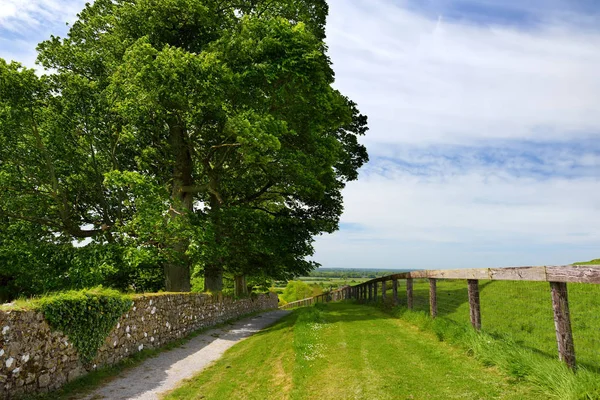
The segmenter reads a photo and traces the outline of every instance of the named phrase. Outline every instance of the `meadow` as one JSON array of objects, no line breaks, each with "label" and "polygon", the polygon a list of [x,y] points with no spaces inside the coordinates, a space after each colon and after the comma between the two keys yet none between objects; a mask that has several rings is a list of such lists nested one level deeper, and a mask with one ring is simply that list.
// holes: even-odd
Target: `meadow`
[{"label": "meadow", "polygon": [[459,398],[514,399],[541,398],[567,400],[600,399],[600,317],[597,312],[600,305],[600,285],[569,284],[569,301],[578,367],[576,374],[558,360],[550,290],[547,282],[480,281],[482,332],[477,332],[470,327],[467,287],[465,280],[437,280],[438,316],[434,321],[429,317],[429,286],[427,280],[415,280],[413,290],[413,311],[406,308],[406,281],[398,280],[398,306],[393,306],[389,286],[385,302],[379,286],[377,301],[361,305],[353,301],[323,304],[297,309],[280,323],[235,347],[218,363],[171,394],[167,398],[198,398],[199,393],[209,394],[206,398],[227,396],[253,398],[307,399],[329,397],[354,399],[371,398],[409,398],[414,399]]},{"label": "meadow", "polygon": [[535,386],[525,382],[516,382],[494,368],[486,367],[460,349],[438,341],[433,333],[420,331],[410,324],[392,316],[379,309],[342,301],[298,309],[270,328],[234,346],[216,363],[165,397],[165,399],[235,398],[254,399],[320,399],[327,398],[350,399],[435,399],[467,398],[478,399],[536,399],[540,396]]}]

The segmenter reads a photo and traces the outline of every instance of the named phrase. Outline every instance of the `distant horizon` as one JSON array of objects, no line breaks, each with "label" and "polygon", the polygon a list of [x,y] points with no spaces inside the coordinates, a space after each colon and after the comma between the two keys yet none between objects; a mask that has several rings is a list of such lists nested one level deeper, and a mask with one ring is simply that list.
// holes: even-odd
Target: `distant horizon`
[{"label": "distant horizon", "polygon": [[563,266],[589,262],[596,259],[592,259],[590,260],[585,260],[575,261],[571,263],[563,264],[550,264],[528,265],[518,265],[496,266],[492,267],[488,266],[474,267],[452,268],[423,268],[425,267],[417,268],[390,268],[368,267],[326,267],[322,266],[315,269],[316,270],[321,270],[325,269],[332,270],[344,270],[348,269],[357,270],[366,270],[389,271],[426,270],[435,270],[458,269],[473,269],[500,268],[530,267],[553,266]]}]

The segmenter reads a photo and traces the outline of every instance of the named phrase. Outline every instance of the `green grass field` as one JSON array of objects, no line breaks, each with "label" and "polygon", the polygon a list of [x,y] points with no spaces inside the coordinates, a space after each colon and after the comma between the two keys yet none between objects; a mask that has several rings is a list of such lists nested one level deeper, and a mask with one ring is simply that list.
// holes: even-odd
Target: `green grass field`
[{"label": "green grass field", "polygon": [[[485,332],[502,337],[508,337],[525,348],[531,349],[553,359],[557,357],[557,349],[549,284],[544,282],[480,281],[480,293],[482,328]],[[600,370],[600,313],[600,285],[580,284],[568,284],[572,326],[578,363],[590,369]],[[469,310],[466,281],[438,280],[437,284],[438,298],[438,316],[465,324],[469,324]],[[428,312],[429,308],[428,282],[424,280],[414,280],[414,306],[416,311]],[[405,281],[399,281],[399,299],[401,306],[406,304]]]},{"label": "green grass field", "polygon": [[233,398],[256,399],[532,399],[539,399],[540,394],[533,385],[512,380],[495,368],[484,367],[482,363],[467,355],[463,349],[440,342],[432,332],[420,331],[415,326],[375,308],[351,303],[332,303],[325,305],[298,309],[270,328],[234,346],[215,364],[168,395],[166,399],[214,399]]},{"label": "green grass field", "polygon": [[594,260],[583,262],[579,262],[573,264],[575,265],[600,265],[600,259],[595,259]]}]

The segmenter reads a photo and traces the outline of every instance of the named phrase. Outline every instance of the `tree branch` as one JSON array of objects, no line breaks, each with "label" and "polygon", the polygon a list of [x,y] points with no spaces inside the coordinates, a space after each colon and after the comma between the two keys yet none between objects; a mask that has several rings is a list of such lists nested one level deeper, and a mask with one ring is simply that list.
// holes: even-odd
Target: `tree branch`
[{"label": "tree branch", "polygon": [[248,203],[252,201],[257,199],[264,194],[267,193],[268,189],[275,185],[275,182],[271,181],[269,181],[264,187],[257,192],[244,198],[234,202],[229,205],[234,206]]}]

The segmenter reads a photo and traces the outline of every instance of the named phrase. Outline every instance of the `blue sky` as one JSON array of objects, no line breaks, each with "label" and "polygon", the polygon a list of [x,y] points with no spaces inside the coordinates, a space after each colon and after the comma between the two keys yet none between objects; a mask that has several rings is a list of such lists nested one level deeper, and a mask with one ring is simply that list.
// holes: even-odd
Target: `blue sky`
[{"label": "blue sky", "polygon": [[[600,257],[600,18],[600,3],[594,0],[331,0],[327,42],[336,73],[336,87],[355,101],[369,117],[371,129],[363,141],[369,150],[372,161],[363,168],[359,181],[350,183],[345,191],[345,209],[339,233],[317,237],[315,259],[326,267],[391,268],[433,268],[492,267],[522,265],[555,265]],[[0,0],[0,57],[18,60],[33,67],[36,43],[52,34],[62,36],[85,2],[76,0]]]}]

